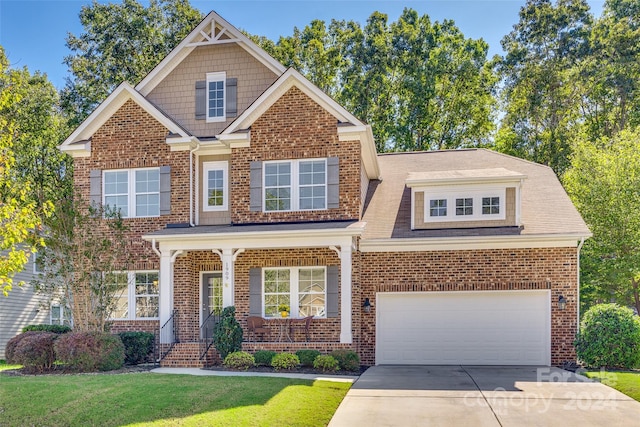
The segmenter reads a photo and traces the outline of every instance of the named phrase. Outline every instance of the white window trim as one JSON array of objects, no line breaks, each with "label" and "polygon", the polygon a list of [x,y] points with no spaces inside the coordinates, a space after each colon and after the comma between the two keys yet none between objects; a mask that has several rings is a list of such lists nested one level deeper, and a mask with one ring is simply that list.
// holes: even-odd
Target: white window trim
[{"label": "white window trim", "polygon": [[[135,180],[137,171],[148,170],[157,170],[159,175],[159,167],[153,167],[149,168],[119,169],[103,170],[102,183],[102,200],[103,206],[107,206],[106,201],[107,196],[105,192],[106,182],[105,176],[109,173],[124,172],[128,172],[128,191],[127,195],[128,199],[128,215],[122,218],[153,218],[161,216],[159,215],[136,216],[136,203]],[[160,188],[158,188],[158,198],[160,199]],[[154,193],[139,193],[142,194],[156,194]],[[159,208],[160,206],[160,200],[159,201]]]},{"label": "white window trim", "polygon": [[267,318],[265,311],[265,274],[267,270],[271,271],[276,270],[288,270],[290,273],[290,289],[289,293],[290,297],[290,317],[295,318],[299,318],[299,308],[297,303],[299,294],[299,271],[309,269],[322,269],[324,273],[324,288],[325,308],[323,316],[314,316],[316,319],[327,318],[327,270],[326,266],[304,266],[300,267],[268,267],[262,268],[262,278],[261,301],[261,309],[262,317]]},{"label": "white window trim", "polygon": [[[228,195],[229,191],[228,178],[228,161],[214,161],[212,162],[203,162],[203,173],[202,178],[203,186],[203,190],[202,194],[203,198],[203,211],[207,212],[210,211],[228,211]],[[223,202],[222,206],[208,206],[208,171],[222,170],[223,174]]]},{"label": "white window trim", "polygon": [[40,269],[38,267],[38,252],[34,252],[32,253],[33,259],[33,274],[38,276],[45,273],[44,266],[41,266],[44,268]]},{"label": "white window trim", "polygon": [[[108,320],[115,321],[144,320],[158,320],[160,317],[136,317],[136,298],[135,279],[135,275],[141,273],[157,273],[159,278],[159,270],[135,270],[137,271],[117,272],[113,272],[116,274],[127,274],[127,293],[128,313],[128,317],[124,318],[111,318]],[[160,289],[158,286],[158,296],[159,298]]]},{"label": "white window trim", "polygon": [[[282,212],[307,211],[320,211],[327,210],[328,200],[328,181],[327,158],[307,158],[303,159],[265,161],[262,166],[262,187],[263,213]],[[300,199],[299,166],[301,162],[312,162],[314,161],[324,161],[325,169],[325,178],[324,185],[325,189],[324,204],[325,208],[307,209],[299,209]],[[267,210],[266,207],[266,166],[269,164],[274,164],[277,163],[289,163],[290,165],[291,181],[289,186],[291,199],[291,209],[287,210]]]},{"label": "white window trim", "polygon": [[[455,222],[474,221],[497,220],[502,220],[506,219],[506,188],[491,188],[449,191],[431,191],[427,189],[420,190],[416,189],[416,191],[424,191],[424,222]],[[496,214],[482,214],[482,197],[499,197],[500,201],[499,207],[500,213]],[[430,217],[430,201],[436,199],[447,199],[447,216]],[[461,198],[473,198],[473,215],[456,215],[456,199]]]},{"label": "white window trim", "polygon": [[[211,72],[206,74],[206,123],[215,122],[222,122],[226,121],[226,102],[227,98],[226,93],[227,86],[226,77],[226,72]],[[219,117],[209,117],[209,82],[217,82],[222,81],[224,86],[223,87],[223,115]]]}]

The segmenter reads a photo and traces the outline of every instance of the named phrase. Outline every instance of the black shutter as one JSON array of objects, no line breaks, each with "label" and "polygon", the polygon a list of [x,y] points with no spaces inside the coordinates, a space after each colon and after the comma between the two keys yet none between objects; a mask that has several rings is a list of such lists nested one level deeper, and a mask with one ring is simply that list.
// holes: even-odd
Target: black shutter
[{"label": "black shutter", "polygon": [[206,103],[206,81],[196,81],[195,86],[195,116],[196,120],[205,120],[207,108]]},{"label": "black shutter", "polygon": [[228,78],[226,81],[226,117],[237,117],[237,78]]},{"label": "black shutter", "polygon": [[249,316],[262,316],[262,270],[259,268],[251,268],[249,271],[249,285],[250,289],[249,302]]}]

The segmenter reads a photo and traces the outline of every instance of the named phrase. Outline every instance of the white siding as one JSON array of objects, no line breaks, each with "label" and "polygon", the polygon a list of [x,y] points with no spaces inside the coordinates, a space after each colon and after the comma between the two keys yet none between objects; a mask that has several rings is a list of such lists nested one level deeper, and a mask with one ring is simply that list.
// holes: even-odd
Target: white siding
[{"label": "white siding", "polygon": [[[29,283],[33,278],[33,257],[30,257],[29,262],[23,272],[19,273],[15,276],[13,288],[8,297],[0,294],[0,359],[5,359],[5,348],[6,344],[11,338],[20,333],[23,327],[32,324],[47,324],[51,321],[46,297],[40,295],[36,295],[32,287]],[[16,285],[20,280],[26,283],[21,287]]]}]

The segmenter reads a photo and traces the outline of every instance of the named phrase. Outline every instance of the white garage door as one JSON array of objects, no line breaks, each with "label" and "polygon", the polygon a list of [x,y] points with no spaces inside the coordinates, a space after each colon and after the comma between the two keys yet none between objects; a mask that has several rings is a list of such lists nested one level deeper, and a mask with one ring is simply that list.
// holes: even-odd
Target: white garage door
[{"label": "white garage door", "polygon": [[514,291],[403,293],[378,293],[377,300],[376,364],[466,364],[489,365],[550,365],[550,295],[548,290],[538,291]]}]

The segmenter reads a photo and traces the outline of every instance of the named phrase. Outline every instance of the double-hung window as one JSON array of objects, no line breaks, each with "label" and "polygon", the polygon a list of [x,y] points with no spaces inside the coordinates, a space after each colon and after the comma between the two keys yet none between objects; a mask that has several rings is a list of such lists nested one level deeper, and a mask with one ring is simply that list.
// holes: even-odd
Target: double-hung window
[{"label": "double-hung window", "polygon": [[311,159],[308,160],[272,161],[264,163],[264,211],[322,210],[327,208],[327,159]]},{"label": "double-hung window", "polygon": [[228,209],[228,162],[205,162],[203,165],[203,201],[203,211],[224,211]]},{"label": "double-hung window", "polygon": [[213,122],[224,121],[226,118],[225,110],[226,112],[226,72],[213,72],[206,75],[206,89],[207,101],[206,106],[207,116],[207,122]]},{"label": "double-hung window", "polygon": [[425,191],[424,202],[424,222],[476,221],[489,220],[501,220],[505,219],[505,212],[506,190],[503,188],[475,188],[466,191],[462,190],[457,190],[449,192],[439,191]]},{"label": "double-hung window", "polygon": [[112,319],[123,320],[146,319],[153,319],[158,317],[159,300],[158,271],[142,271],[140,272],[126,272],[114,273],[108,279],[112,286],[112,296],[114,299],[114,309],[111,316]]},{"label": "double-hung window", "polygon": [[103,190],[103,204],[110,210],[119,211],[122,216],[126,218],[139,217],[148,217],[159,216],[160,212],[160,176],[158,168],[146,168],[126,170],[104,171],[103,176],[104,187]]},{"label": "double-hung window", "polygon": [[294,268],[276,268],[263,270],[263,316],[268,317],[279,317],[279,306],[284,305],[289,306],[291,317],[304,317],[309,316],[326,317],[326,299],[327,291],[326,268],[322,267],[298,267]]}]

